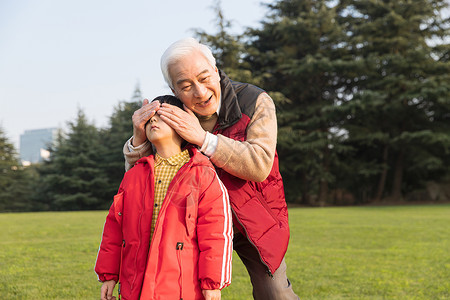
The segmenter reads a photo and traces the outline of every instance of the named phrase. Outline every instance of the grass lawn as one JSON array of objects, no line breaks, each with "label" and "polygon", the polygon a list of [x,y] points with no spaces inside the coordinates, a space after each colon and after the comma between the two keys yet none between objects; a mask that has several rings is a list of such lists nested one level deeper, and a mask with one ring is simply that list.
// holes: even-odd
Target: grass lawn
[{"label": "grass lawn", "polygon": [[[349,207],[331,208],[290,208],[291,240],[286,257],[289,277],[300,299],[450,299],[450,204],[422,206]],[[93,269],[104,222],[107,211],[93,212],[77,212],[0,214],[0,299],[99,299],[100,286]],[[246,270],[235,254],[233,265],[233,284],[222,291],[222,299],[251,299],[251,286]]]}]

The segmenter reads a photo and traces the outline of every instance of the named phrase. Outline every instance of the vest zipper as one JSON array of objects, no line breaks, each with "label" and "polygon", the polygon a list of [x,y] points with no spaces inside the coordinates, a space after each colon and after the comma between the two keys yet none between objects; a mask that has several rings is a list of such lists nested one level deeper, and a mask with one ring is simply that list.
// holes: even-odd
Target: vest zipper
[{"label": "vest zipper", "polygon": [[271,209],[267,203],[264,199],[262,193],[257,190],[255,190],[255,195],[257,199],[260,203],[271,216],[278,225],[279,225],[280,222]]},{"label": "vest zipper", "polygon": [[245,232],[245,235],[248,240],[253,246],[256,250],[259,256],[260,260],[267,269],[267,272],[269,276],[273,279],[273,274],[272,274],[270,269],[268,265],[264,261],[258,249],[251,239],[249,237],[246,229],[241,222],[237,216],[233,209],[232,208],[232,213],[233,213],[236,219],[241,226]]}]

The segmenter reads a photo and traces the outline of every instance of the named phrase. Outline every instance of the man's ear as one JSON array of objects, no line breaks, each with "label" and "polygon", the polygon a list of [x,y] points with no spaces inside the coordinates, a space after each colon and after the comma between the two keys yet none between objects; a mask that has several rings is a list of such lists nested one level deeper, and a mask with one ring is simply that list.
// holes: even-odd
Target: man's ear
[{"label": "man's ear", "polygon": [[221,79],[220,76],[217,66],[215,68],[215,72],[218,77],[219,83]]}]

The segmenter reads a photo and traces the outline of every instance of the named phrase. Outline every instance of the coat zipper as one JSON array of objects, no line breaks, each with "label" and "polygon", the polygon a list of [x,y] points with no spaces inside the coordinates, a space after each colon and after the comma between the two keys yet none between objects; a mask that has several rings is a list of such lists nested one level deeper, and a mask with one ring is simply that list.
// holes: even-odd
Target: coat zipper
[{"label": "coat zipper", "polygon": [[183,246],[184,246],[183,242],[178,242],[176,243],[177,257],[178,260],[180,271],[179,283],[180,287],[180,300],[183,300],[183,273],[181,251],[183,250]]},{"label": "coat zipper", "polygon": [[[140,214],[139,219],[138,225],[139,231],[138,229],[139,235],[139,241],[135,258],[135,269],[136,271],[137,259],[137,255],[141,246],[141,236],[142,234],[140,229],[141,227],[141,222],[142,216],[145,210],[145,196],[147,193],[148,186],[151,173],[149,171],[149,174],[147,178],[147,182],[142,199],[143,204],[143,208]],[[169,191],[172,186],[180,181],[185,175],[184,173],[182,177],[176,178],[178,177],[176,174],[169,185],[168,190]],[[153,234],[152,238],[150,242],[150,247],[152,243],[157,230],[160,217],[158,215],[157,221],[155,225],[155,230]],[[190,159],[189,162],[182,166],[178,172],[176,173],[178,174],[184,168],[190,167],[192,164]],[[137,278],[137,273],[135,272],[133,280],[131,286],[131,290],[133,289],[135,282]],[[163,210],[167,205],[167,204],[160,208],[160,214]],[[164,198],[163,203],[164,204],[166,203],[165,198],[166,198],[168,193],[166,193],[166,197]],[[177,182],[175,184],[173,179],[174,179],[177,178]],[[178,248],[178,244],[177,242],[177,246]],[[180,267],[181,269],[181,264]]]},{"label": "coat zipper", "polygon": [[[181,175],[179,175],[179,174],[182,169],[190,167],[191,166],[190,161],[189,162],[182,166],[178,171],[175,176],[170,183],[168,187],[167,192],[163,200],[161,208],[158,215],[157,220],[155,224],[155,228],[150,242],[150,245],[152,245],[153,240],[156,234],[156,231],[159,226],[159,220],[160,220],[159,216],[165,209],[168,204],[168,201],[166,201],[166,198],[173,185],[178,184],[179,181],[185,176],[186,176],[185,172]],[[174,179],[177,179],[176,183],[174,183]]]},{"label": "coat zipper", "polygon": [[[163,205],[158,215],[157,221],[155,225],[155,229],[153,233],[152,240],[153,243],[153,239],[156,234],[160,219],[159,216],[166,208],[169,202],[165,200],[170,191],[174,185],[178,184],[179,181],[186,176],[186,172],[179,172],[181,171],[185,168],[191,167],[192,165],[191,160],[190,160],[180,168],[173,179],[172,180],[168,187],[166,195],[163,201]],[[183,242],[177,242],[176,245],[177,255],[177,259],[179,264],[180,272],[179,282],[180,288],[180,300],[183,300],[183,295],[182,272],[182,266],[181,251],[183,250],[183,246],[184,246]],[[178,174],[183,174],[178,176],[177,177]],[[176,179],[176,182],[173,180]]]},{"label": "coat zipper", "polygon": [[[166,198],[169,193],[168,193],[174,185],[179,183],[178,182],[185,176],[186,176],[186,172],[183,172],[182,175],[179,175],[181,170],[192,166],[191,160],[190,160],[180,168],[173,179],[172,180],[168,187],[166,195],[163,201],[163,205],[160,210],[155,224],[155,228],[150,242],[150,249],[153,242],[153,240],[156,235],[160,220],[160,215],[166,208],[168,204],[168,201],[166,201]],[[183,243],[181,242],[177,242],[176,246],[177,254],[177,258],[179,263],[180,269],[180,274],[182,274],[181,255],[181,251],[183,248]],[[182,295],[182,275],[180,275],[180,300],[183,300]],[[176,182],[174,182],[174,179],[176,179]]]}]

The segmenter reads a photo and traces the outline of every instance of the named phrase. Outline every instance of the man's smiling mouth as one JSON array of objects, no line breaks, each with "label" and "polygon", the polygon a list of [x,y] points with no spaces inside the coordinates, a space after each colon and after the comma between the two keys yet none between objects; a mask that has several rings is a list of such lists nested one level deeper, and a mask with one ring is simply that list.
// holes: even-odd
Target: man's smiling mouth
[{"label": "man's smiling mouth", "polygon": [[208,100],[198,103],[197,102],[197,106],[204,107],[208,105],[211,101],[212,97],[212,95],[211,95]]}]

